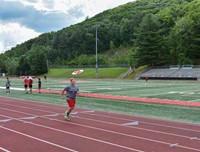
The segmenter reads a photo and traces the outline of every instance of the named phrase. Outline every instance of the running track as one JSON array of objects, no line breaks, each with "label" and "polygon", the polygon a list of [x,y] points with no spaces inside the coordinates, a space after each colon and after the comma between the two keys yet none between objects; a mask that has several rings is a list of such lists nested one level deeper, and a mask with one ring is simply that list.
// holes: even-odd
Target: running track
[{"label": "running track", "polygon": [[89,109],[84,109],[76,108],[72,115],[71,121],[64,121],[64,113],[66,106],[44,103],[18,99],[13,99],[4,97],[0,97],[0,152],[200,152],[200,125],[170,121],[127,115],[98,111],[94,111]]}]

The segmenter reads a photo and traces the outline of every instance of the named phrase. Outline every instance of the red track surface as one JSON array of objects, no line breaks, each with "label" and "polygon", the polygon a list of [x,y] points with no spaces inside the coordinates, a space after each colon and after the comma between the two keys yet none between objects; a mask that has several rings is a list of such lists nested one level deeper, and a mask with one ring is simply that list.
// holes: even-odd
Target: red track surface
[{"label": "red track surface", "polygon": [[[64,151],[75,152],[75,151],[84,152],[143,152],[200,152],[200,125],[186,123],[182,123],[171,121],[167,121],[142,117],[103,112],[76,108],[71,121],[64,121],[64,113],[66,106],[23,100],[0,97],[0,152],[4,152],[8,151],[15,152],[60,152]],[[124,125],[131,122],[138,122],[140,125]]]}]

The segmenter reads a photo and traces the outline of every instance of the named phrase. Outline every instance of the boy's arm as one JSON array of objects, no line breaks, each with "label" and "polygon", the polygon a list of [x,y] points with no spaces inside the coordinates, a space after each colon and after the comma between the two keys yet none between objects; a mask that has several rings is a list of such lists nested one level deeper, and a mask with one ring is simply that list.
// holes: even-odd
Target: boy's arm
[{"label": "boy's arm", "polygon": [[63,99],[64,97],[64,93],[66,89],[64,88],[61,94],[61,98]]}]

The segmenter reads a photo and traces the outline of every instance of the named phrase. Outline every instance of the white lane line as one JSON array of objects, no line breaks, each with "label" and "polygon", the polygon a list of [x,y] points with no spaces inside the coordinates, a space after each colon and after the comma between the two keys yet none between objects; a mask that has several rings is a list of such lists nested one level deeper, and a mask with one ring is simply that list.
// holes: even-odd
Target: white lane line
[{"label": "white lane line", "polygon": [[[186,138],[192,138],[190,137],[185,136],[174,134],[173,134],[162,132],[157,131],[153,130],[146,129],[142,129],[142,130],[156,132],[170,135],[175,136]],[[115,125],[120,125],[118,124],[112,124]],[[110,123],[108,122],[103,122],[106,123]],[[200,139],[196,139],[196,140],[200,140]],[[92,121],[97,121],[95,120],[94,120]],[[85,119],[84,117],[83,119]],[[48,112],[49,112],[49,111],[48,110]],[[119,117],[119,119],[120,119],[120,118]],[[127,125],[127,127],[128,127],[128,126]],[[137,129],[138,129],[138,128],[137,127]],[[180,129],[180,128],[179,127],[179,129]],[[169,142],[169,144],[170,144],[170,143]]]},{"label": "white lane line", "polygon": [[[18,103],[31,107],[34,106],[45,108],[48,108],[58,110],[64,110],[62,109],[66,107],[64,105],[60,105],[53,103],[40,102],[36,101],[28,100],[21,99],[17,99]],[[10,101],[14,99],[12,98],[7,97],[4,99],[11,99],[9,100],[5,100],[9,102]],[[184,122],[183,124],[186,123],[184,124],[189,124],[196,125],[188,122]],[[143,121],[143,123],[148,123],[153,125],[154,123],[151,123]],[[172,127],[173,129],[173,126],[165,125],[165,127]],[[166,120],[166,121],[171,122],[173,122],[174,124],[175,121]],[[147,117],[149,119],[154,120],[158,120],[156,119],[155,119]],[[181,108],[184,109],[192,109],[190,108]],[[178,129],[183,129],[184,131],[184,128],[177,128]],[[159,126],[159,124],[155,124],[155,125]],[[187,130],[192,130],[190,129],[189,129],[185,128]],[[129,119],[128,121],[133,121]],[[143,118],[145,117],[140,117]],[[124,102],[126,102],[125,100]],[[81,109],[80,107],[79,109]],[[193,110],[195,110],[194,108]],[[161,126],[163,126],[162,124]]]},{"label": "white lane line", "polygon": [[[168,133],[160,131],[152,130],[150,129],[140,128],[131,127],[134,128],[135,129],[142,130],[146,131],[159,133],[162,134],[174,136],[184,138],[190,138],[192,137],[181,135],[180,135],[172,133]],[[98,121],[98,122],[110,124],[114,125],[118,125],[119,127],[119,124],[107,122],[105,121],[101,121],[90,119],[90,120],[94,121]],[[171,127],[172,128],[186,130],[196,132],[200,132],[200,131],[195,130],[185,129],[175,127]],[[129,119],[124,119],[118,118],[107,116],[102,116],[103,117],[107,117],[115,119],[126,120],[133,121]],[[17,107],[29,109],[33,109],[31,108],[23,107],[19,106],[16,106]],[[46,111],[42,110],[38,110],[40,111],[47,112],[51,112],[52,114],[52,111],[48,111],[44,110]],[[159,126],[170,127],[170,126],[161,125],[157,125]],[[126,127],[130,127],[132,126],[124,126]],[[13,105],[9,104],[11,106],[15,106]],[[92,115],[96,115],[98,114],[94,114]],[[158,124],[154,124],[152,125],[156,125]],[[196,139],[196,140],[200,140],[200,139]],[[18,112],[20,111],[15,111]],[[80,111],[79,113],[81,113]],[[100,116],[102,115],[98,115]],[[83,117],[82,119],[84,119]]]},{"label": "white lane line", "polygon": [[[113,143],[109,142],[94,138],[82,135],[77,134],[70,132],[69,132],[62,130],[58,129],[47,126],[41,125],[42,124],[32,123],[34,122],[30,123],[30,125],[31,125],[44,128],[55,131],[67,134],[71,134],[70,135],[86,139],[101,143],[117,147],[124,149],[133,151],[138,152],[145,152],[137,149],[136,149],[128,147]],[[28,121],[22,120],[16,120],[22,122],[23,122],[23,123]],[[0,116],[7,117],[11,118],[13,117],[5,116],[7,115],[2,115]],[[21,133],[21,134],[26,136],[29,137],[29,136],[29,135]],[[6,127],[0,126],[0,128],[4,128]],[[13,130],[13,132],[18,132],[14,130]],[[33,139],[36,138],[35,136]],[[32,136],[30,136],[30,137],[34,137]],[[8,127],[7,129],[9,129]]]},{"label": "white lane line", "polygon": [[[148,141],[154,142],[162,144],[169,145],[169,146],[173,144],[171,143],[170,143],[162,141],[152,139],[148,138],[144,138],[140,136],[138,136],[130,135],[118,132],[113,131],[100,128],[98,128],[90,126],[82,125],[77,123],[69,122],[68,123],[80,126],[89,128],[102,131],[111,133],[120,135],[129,137],[134,138],[135,138]],[[91,119],[77,116],[78,118],[83,119],[95,121],[103,123],[105,123],[119,126],[119,124],[107,122],[96,120]],[[200,150],[193,148],[179,145],[177,147],[185,149],[195,150],[196,151],[200,151]],[[54,121],[57,121],[66,123],[66,121],[63,121],[54,119]],[[46,119],[49,119],[45,117],[43,117]],[[20,112],[18,113],[22,113],[24,112]],[[190,137],[186,137],[184,138],[188,138]],[[125,126],[128,127],[130,126]],[[27,114],[26,112],[25,114]],[[37,125],[39,125],[38,123]]]},{"label": "white lane line", "polygon": [[[199,132],[200,134],[200,130],[197,130],[185,128],[176,127],[167,125],[165,125],[154,123],[142,121],[140,121],[141,123],[146,124],[157,126],[165,127],[170,128],[182,130],[186,131]],[[114,119],[119,120],[130,121],[134,121],[132,119],[128,119],[116,117],[103,115],[99,114],[92,114],[90,115],[94,115],[102,117]],[[174,123],[174,121],[168,121],[170,122]],[[167,122],[168,120],[165,121]],[[136,117],[135,119],[137,119]],[[190,124],[189,122],[188,124]],[[198,126],[200,126],[199,124]]]},{"label": "white lane line", "polygon": [[[0,150],[3,150],[5,152],[12,152],[2,147],[0,147]],[[0,125],[0,127],[1,127],[1,126]]]},{"label": "white lane line", "polygon": [[194,140],[198,140],[198,138],[196,137],[192,137],[189,139]]},{"label": "white lane line", "polygon": [[[126,127],[130,127],[138,130],[142,130],[150,132],[160,133],[161,134],[173,136],[190,139],[192,137],[181,135],[180,135],[172,133],[168,133],[160,131],[153,130],[149,129],[134,127],[128,126],[123,126]],[[94,119],[90,119],[82,117],[78,117],[82,119],[87,119],[87,120],[99,122],[102,123],[110,124],[120,126],[121,124],[114,123],[105,121],[100,121],[95,119],[95,121]],[[14,110],[12,110],[4,108],[5,109],[10,111],[19,112],[17,113],[29,114],[30,116],[30,113],[25,113]],[[51,111],[47,111],[39,110],[40,111],[46,112],[50,112]],[[108,117],[110,118],[114,118],[116,119],[118,118],[112,117],[106,116]],[[121,119],[119,118],[120,120],[124,120],[125,119]],[[180,128],[175,128],[178,129],[182,129]],[[105,116],[103,116],[101,117],[107,117]],[[196,139],[199,140],[200,140],[200,139]],[[12,104],[11,106],[13,106]],[[30,109],[29,107],[28,109]],[[100,114],[99,116],[101,116]],[[54,120],[53,118],[52,120]],[[189,131],[191,131],[190,129]]]},{"label": "white lane line", "polygon": [[11,121],[13,119],[2,119],[1,121],[0,119],[0,123],[5,123]]},{"label": "white lane line", "polygon": [[[127,126],[129,125],[123,127],[125,127],[132,128],[137,130],[141,130],[151,132],[162,134],[167,135],[178,137],[183,138],[189,139],[192,137],[181,135],[176,134],[172,133],[170,133],[154,130],[149,129],[134,127],[136,126]],[[97,119],[87,118],[79,116],[78,117],[78,118],[88,120],[97,122],[102,123],[109,124],[117,126],[123,126],[121,124],[110,122],[98,120]],[[200,140],[200,139],[196,139],[196,140]]]},{"label": "white lane line", "polygon": [[0,127],[1,128],[3,129],[14,133],[19,134],[26,137],[39,141],[53,146],[66,150],[68,150],[72,152],[78,152],[78,151],[65,147],[51,142],[38,138],[24,133],[14,130],[1,126]]},{"label": "white lane line", "polygon": [[[167,145],[171,145],[171,143],[166,142],[158,140],[150,139],[151,138],[146,138],[139,136],[132,136],[132,137],[145,140],[154,142],[163,144]],[[88,120],[95,121],[101,123],[105,123],[114,125],[119,126],[120,126],[119,124],[107,122],[96,120],[88,118],[86,118],[78,116],[78,118]],[[177,147],[185,149],[195,150],[196,151],[200,151],[200,149],[197,149],[185,146],[177,145]],[[187,136],[181,136],[173,134],[167,133],[162,133],[165,134],[175,136],[176,136],[189,139],[191,138]],[[159,131],[155,131],[147,129],[141,129],[145,131],[150,131],[159,133]],[[123,127],[128,127],[136,129],[140,129],[141,128],[137,128],[129,126],[125,126]],[[200,140],[200,139],[196,139],[196,140]],[[119,133],[122,134],[124,133]]]}]

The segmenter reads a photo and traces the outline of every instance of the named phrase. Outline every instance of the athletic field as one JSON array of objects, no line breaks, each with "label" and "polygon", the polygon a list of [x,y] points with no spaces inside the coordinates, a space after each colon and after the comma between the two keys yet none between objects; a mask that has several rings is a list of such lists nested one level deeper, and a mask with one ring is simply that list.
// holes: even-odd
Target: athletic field
[{"label": "athletic field", "polygon": [[50,79],[46,82],[42,80],[42,94],[37,93],[37,80],[34,80],[34,89],[32,94],[25,94],[23,86],[23,79],[13,78],[11,83],[12,85],[10,94],[5,94],[5,80],[1,78],[0,85],[0,152],[28,152],[48,152],[52,151],[67,152],[107,152],[111,151],[120,152],[158,152],[162,151],[185,152],[200,152],[200,124],[200,99],[199,82],[153,81],[148,82],[131,80],[95,80],[77,79],[77,84],[81,92],[80,96],[77,97],[77,102],[76,107],[71,114],[71,120],[67,122],[64,118],[64,113],[67,108],[66,101],[60,98],[61,90],[67,85],[69,85],[69,79]]},{"label": "athletic field", "polygon": [[[79,86],[80,92],[84,93],[84,97],[81,96],[77,98],[77,107],[95,109],[99,110],[130,114],[166,119],[183,121],[196,123],[200,123],[200,117],[199,119],[200,111],[200,82],[196,81],[151,81],[146,82],[143,80],[135,81],[137,80],[110,80],[106,79],[100,80],[77,79],[75,83]],[[26,95],[23,88],[23,79],[11,78],[11,94],[5,94],[5,80],[0,78],[0,96],[7,96],[13,98],[20,98],[53,103],[66,105],[65,101],[61,100],[60,95],[52,93],[55,91],[60,92],[65,86],[69,85],[69,79],[48,79],[47,83],[42,78],[42,89],[44,89],[46,93],[39,94],[36,92]],[[33,89],[37,89],[37,79],[34,80]],[[152,99],[156,101],[159,99],[164,99],[159,102],[151,102]],[[141,99],[150,100],[150,102],[144,102],[139,100]],[[89,94],[93,94],[98,95],[93,98],[91,98]],[[134,98],[134,100],[127,100],[128,97]],[[167,104],[163,104],[162,101],[166,101],[167,99]],[[112,98],[113,96],[116,98]]]}]

